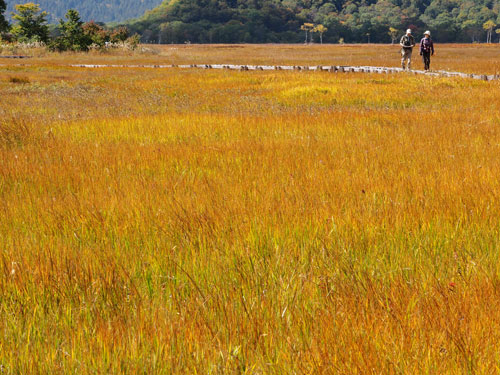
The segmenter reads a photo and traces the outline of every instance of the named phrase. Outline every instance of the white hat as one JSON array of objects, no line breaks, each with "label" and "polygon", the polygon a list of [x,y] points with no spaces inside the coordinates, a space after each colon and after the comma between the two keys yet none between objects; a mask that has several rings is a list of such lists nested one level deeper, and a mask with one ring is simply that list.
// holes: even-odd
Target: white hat
[{"label": "white hat", "polygon": [[426,31],[425,30],[424,35],[429,35],[430,37],[431,33],[430,31]]},{"label": "white hat", "polygon": [[406,33],[408,34],[409,32],[411,35],[412,31],[411,29],[407,29]]}]

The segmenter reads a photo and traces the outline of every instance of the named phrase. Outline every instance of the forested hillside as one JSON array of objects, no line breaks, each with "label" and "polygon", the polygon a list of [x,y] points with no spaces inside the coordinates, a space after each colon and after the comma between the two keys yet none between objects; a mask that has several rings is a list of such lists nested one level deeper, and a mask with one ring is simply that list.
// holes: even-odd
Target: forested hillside
[{"label": "forested hillside", "polygon": [[[143,42],[158,43],[248,43],[281,42],[297,43],[305,40],[319,42],[322,38],[326,43],[372,42],[379,43],[396,42],[405,29],[412,28],[418,37],[427,29],[431,30],[434,39],[439,42],[498,42],[500,37],[500,0],[163,0],[109,0],[102,2],[96,0],[40,0],[41,9],[49,12],[49,22],[56,23],[70,8],[78,10],[83,21],[92,20],[106,22],[123,22],[133,32],[140,33]],[[21,0],[7,0],[8,8],[6,14],[10,14],[13,3],[25,3]]]},{"label": "forested hillside", "polygon": [[40,4],[41,8],[49,13],[48,21],[52,23],[57,23],[60,18],[63,18],[68,9],[76,9],[80,14],[84,21],[93,20],[103,22],[122,21],[141,16],[148,10],[152,9],[160,4],[162,0],[106,0],[102,1],[98,0],[7,0],[7,17],[12,12],[15,4],[23,4],[31,1]]},{"label": "forested hillside", "polygon": [[[463,42],[486,41],[488,33],[493,41],[497,41],[499,35],[496,31],[499,23],[500,0],[328,0],[171,0],[164,2],[154,10],[145,14],[142,18],[128,22],[128,27],[142,35],[143,41],[158,43],[174,43],[195,42],[199,43],[268,42],[299,42],[305,40],[305,32],[300,29],[304,23],[323,24],[327,29],[323,34],[323,40],[328,43],[347,42],[390,42],[397,35],[401,35],[406,28],[410,27],[419,35],[426,29],[432,30],[435,41],[444,42]],[[320,33],[313,33],[313,40],[319,41]],[[488,31],[484,26],[487,21],[491,21]],[[392,39],[388,29],[393,27],[393,37]]]}]

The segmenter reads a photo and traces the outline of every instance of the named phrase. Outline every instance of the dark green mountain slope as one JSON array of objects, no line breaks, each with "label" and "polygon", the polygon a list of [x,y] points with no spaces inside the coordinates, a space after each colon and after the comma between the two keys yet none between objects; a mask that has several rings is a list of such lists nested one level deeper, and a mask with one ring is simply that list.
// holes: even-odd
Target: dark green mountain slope
[{"label": "dark green mountain slope", "polygon": [[[347,42],[390,42],[389,27],[397,30],[396,35],[400,36],[406,28],[412,28],[419,36],[426,29],[432,30],[434,39],[441,42],[468,41],[485,41],[487,32],[483,26],[488,21],[492,21],[496,25],[500,24],[500,0],[301,0],[168,0],[138,19],[127,22],[127,26],[142,35],[143,41],[158,43],[181,43],[185,42],[208,43],[221,43],[244,42],[252,43],[269,42],[299,42],[305,40],[305,33],[299,29],[304,22],[322,24],[328,28],[322,37],[327,42],[333,43],[343,40]],[[488,31],[493,35],[493,40],[497,42],[499,34],[494,33],[500,26],[496,26]],[[319,33],[314,33],[314,40],[319,41]]]},{"label": "dark green mountain slope", "polygon": [[68,9],[76,9],[80,14],[84,21],[93,20],[103,22],[122,21],[141,16],[148,10],[152,9],[160,4],[162,0],[68,0],[5,0],[8,6],[7,13],[8,17],[15,4],[21,4],[29,2],[34,2],[40,4],[41,8],[49,13],[49,21],[55,24],[61,17],[62,19]]}]

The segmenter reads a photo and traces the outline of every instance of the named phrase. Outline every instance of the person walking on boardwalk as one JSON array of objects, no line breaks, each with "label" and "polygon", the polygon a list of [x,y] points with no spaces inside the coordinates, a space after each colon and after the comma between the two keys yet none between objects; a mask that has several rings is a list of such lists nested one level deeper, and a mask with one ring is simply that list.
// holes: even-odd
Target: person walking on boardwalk
[{"label": "person walking on boardwalk", "polygon": [[411,70],[411,60],[413,47],[415,46],[415,42],[411,29],[408,29],[405,35],[403,35],[400,41],[402,58],[401,61],[402,69],[405,70],[405,63],[407,62],[406,66],[408,70]]},{"label": "person walking on boardwalk", "polygon": [[435,54],[434,53],[434,47],[433,42],[430,36],[430,31],[426,31],[420,43],[420,54],[423,58],[424,66],[425,71],[429,71],[430,67],[430,57]]}]

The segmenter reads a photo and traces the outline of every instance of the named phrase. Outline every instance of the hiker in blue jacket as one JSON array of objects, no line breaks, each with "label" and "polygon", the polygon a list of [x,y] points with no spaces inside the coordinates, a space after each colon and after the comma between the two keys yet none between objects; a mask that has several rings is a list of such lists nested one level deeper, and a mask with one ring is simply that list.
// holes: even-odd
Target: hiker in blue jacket
[{"label": "hiker in blue jacket", "polygon": [[431,55],[434,55],[434,47],[432,39],[430,37],[430,31],[426,31],[420,43],[420,54],[423,58],[424,66],[425,71],[429,71],[430,67],[430,59]]}]

